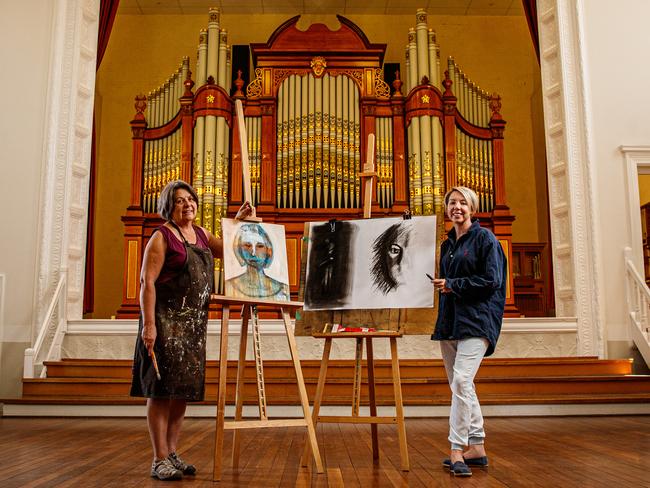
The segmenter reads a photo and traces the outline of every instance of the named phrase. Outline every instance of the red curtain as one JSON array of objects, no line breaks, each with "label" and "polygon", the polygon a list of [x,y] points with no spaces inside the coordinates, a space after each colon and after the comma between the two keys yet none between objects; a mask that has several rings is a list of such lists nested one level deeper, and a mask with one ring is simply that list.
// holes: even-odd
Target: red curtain
[{"label": "red curtain", "polygon": [[[95,130],[94,113],[93,115],[93,125],[91,151],[91,156],[89,182],[89,194],[87,232],[86,257],[84,292],[83,313],[92,313],[94,309],[94,223],[95,201],[95,177],[96,171],[95,146]],[[118,8],[119,0],[101,0],[100,5],[96,70],[98,70],[106,50],[113,25]]]},{"label": "red curtain", "polygon": [[539,42],[539,37],[538,24],[537,13],[536,0],[522,0],[523,6],[534,46],[538,61],[538,63],[540,59]]}]

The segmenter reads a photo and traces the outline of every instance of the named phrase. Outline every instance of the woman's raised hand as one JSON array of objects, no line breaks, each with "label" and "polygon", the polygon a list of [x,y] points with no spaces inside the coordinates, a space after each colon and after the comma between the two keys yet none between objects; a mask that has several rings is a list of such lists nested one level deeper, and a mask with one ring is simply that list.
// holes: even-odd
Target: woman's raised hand
[{"label": "woman's raised hand", "polygon": [[245,201],[239,209],[235,217],[235,219],[240,220],[242,220],[249,216],[253,214],[253,208],[249,201]]}]

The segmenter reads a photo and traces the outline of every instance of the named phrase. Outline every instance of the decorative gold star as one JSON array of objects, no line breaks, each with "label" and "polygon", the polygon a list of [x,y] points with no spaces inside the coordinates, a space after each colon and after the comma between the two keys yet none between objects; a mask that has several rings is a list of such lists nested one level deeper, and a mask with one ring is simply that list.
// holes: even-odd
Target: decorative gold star
[{"label": "decorative gold star", "polygon": [[215,97],[211,94],[206,97],[207,103],[214,103]]},{"label": "decorative gold star", "polygon": [[429,95],[423,95],[421,99],[423,103],[424,103],[428,104],[430,100],[430,99]]}]

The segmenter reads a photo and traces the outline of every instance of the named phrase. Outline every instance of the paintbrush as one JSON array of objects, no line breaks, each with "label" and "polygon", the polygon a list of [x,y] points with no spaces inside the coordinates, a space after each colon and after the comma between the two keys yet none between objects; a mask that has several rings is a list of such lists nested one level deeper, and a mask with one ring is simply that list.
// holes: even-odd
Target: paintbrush
[{"label": "paintbrush", "polygon": [[156,358],[155,352],[152,349],[151,354],[153,364],[157,379],[160,381],[161,380],[161,376],[159,370],[158,364]]}]

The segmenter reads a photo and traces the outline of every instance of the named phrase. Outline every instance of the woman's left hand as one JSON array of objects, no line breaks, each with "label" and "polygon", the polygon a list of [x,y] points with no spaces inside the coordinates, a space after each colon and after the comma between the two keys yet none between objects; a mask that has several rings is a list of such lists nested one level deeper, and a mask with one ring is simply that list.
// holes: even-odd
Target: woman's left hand
[{"label": "woman's left hand", "polygon": [[253,208],[249,201],[245,201],[239,209],[235,217],[235,219],[240,220],[242,220],[249,216],[253,214]]}]

